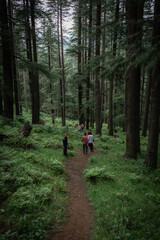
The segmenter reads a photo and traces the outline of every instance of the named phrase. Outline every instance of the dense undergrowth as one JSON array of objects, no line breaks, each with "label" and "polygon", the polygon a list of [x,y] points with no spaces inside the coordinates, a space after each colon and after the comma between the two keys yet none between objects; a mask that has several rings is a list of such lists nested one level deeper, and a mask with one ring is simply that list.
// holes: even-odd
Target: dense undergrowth
[{"label": "dense undergrowth", "polygon": [[[46,123],[46,125],[34,125],[30,135],[27,139],[18,135],[17,130],[22,128],[27,119],[31,121],[30,116],[25,114],[25,120],[21,119],[17,120],[12,124],[6,124],[5,119],[0,119],[1,132],[10,136],[0,143],[0,240],[28,240],[49,239],[51,232],[58,230],[62,221],[64,221],[67,215],[66,208],[68,201],[68,195],[66,181],[67,180],[65,166],[66,159],[63,155],[62,150],[62,140],[64,133],[68,133],[69,146],[68,153],[70,158],[76,154],[76,150],[82,146],[81,141],[82,133],[78,132],[74,127],[75,123],[71,121],[67,121],[68,129],[61,126],[61,121],[57,118],[54,125],[50,124],[51,120],[49,116],[43,114],[41,117]],[[119,128],[117,135],[120,137],[116,138],[107,135],[108,130],[104,125],[102,137],[95,136],[95,146],[100,151],[100,155],[89,157],[88,166],[83,175],[87,182],[89,198],[94,212],[94,218],[91,240],[159,240],[160,232],[159,226],[160,224],[160,169],[150,173],[144,166],[144,161],[147,143],[147,138],[141,138],[141,153],[136,160],[123,158],[125,151],[125,134]]]},{"label": "dense undergrowth", "polygon": [[125,134],[119,130],[118,132],[119,138],[110,137],[106,135],[107,128],[103,127],[103,134],[101,138],[96,138],[96,147],[101,151],[100,155],[91,157],[88,162],[88,167],[83,174],[87,181],[88,193],[94,213],[94,220],[91,240],[159,240],[160,238],[160,190],[160,168],[153,172],[146,169],[144,165],[144,161],[147,144],[147,139],[141,137],[141,154],[139,155],[137,160],[130,159],[125,159],[123,156],[125,152]]},{"label": "dense undergrowth", "polygon": [[[0,143],[0,226],[0,240],[15,239],[29,240],[44,239],[49,238],[50,231],[55,231],[58,229],[60,222],[64,221],[66,214],[66,206],[68,202],[68,197],[66,181],[66,173],[65,166],[66,158],[63,154],[62,144],[62,140],[64,133],[68,132],[68,138],[77,139],[77,134],[79,134],[79,138],[81,138],[81,134],[76,131],[72,122],[67,122],[67,125],[71,126],[67,129],[66,127],[62,127],[59,119],[56,119],[56,122],[54,126],[50,124],[51,120],[50,117],[43,115],[43,118],[47,125],[34,125],[30,135],[28,138],[18,135],[18,129],[21,129],[26,121],[30,119],[30,115],[25,115],[24,121],[21,117],[21,122],[17,120],[10,124],[6,124],[5,119],[0,118],[1,132],[9,136]],[[76,155],[76,150],[79,143],[78,141],[73,142],[69,141],[69,146],[68,153],[69,157]]]}]

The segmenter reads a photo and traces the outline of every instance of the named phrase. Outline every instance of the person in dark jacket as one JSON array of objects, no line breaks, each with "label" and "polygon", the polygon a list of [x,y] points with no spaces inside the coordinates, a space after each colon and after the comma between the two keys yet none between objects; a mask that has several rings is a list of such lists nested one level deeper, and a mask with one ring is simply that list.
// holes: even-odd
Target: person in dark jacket
[{"label": "person in dark jacket", "polygon": [[67,138],[67,134],[64,134],[64,136],[63,141],[62,139],[63,145],[64,154],[67,158],[68,157],[67,150],[68,142]]}]

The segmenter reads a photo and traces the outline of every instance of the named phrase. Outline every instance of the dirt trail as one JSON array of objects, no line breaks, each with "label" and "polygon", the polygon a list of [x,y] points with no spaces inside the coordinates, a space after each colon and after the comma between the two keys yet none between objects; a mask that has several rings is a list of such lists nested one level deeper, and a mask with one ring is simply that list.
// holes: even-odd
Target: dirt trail
[{"label": "dirt trail", "polygon": [[85,168],[86,168],[86,164],[89,157],[93,155],[98,154],[97,150],[94,151],[94,153],[89,152],[88,154],[84,155],[82,151],[78,150],[78,156],[71,158],[67,160],[67,165],[66,165],[68,177],[69,200],[68,212],[69,216],[66,221],[62,226],[62,232],[59,232],[52,236],[51,240],[89,240],[90,238],[90,232],[92,224],[92,212],[90,204],[86,195],[86,188],[84,179],[82,177],[82,173]]}]

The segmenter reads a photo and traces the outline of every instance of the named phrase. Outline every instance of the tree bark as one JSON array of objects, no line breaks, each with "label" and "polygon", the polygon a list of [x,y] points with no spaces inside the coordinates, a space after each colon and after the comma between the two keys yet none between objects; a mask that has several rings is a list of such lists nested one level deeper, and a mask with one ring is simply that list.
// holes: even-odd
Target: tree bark
[{"label": "tree bark", "polygon": [[[53,92],[52,82],[50,78],[50,85],[49,83],[50,92],[50,96],[51,100],[50,101],[51,105],[51,109],[52,123],[53,124],[55,123],[54,118],[54,108],[53,99],[53,95],[52,90]],[[49,37],[48,46],[48,63],[49,71],[51,71],[51,49],[50,42],[51,36],[50,38],[51,34],[51,30],[49,28],[48,30],[48,39]]]},{"label": "tree bark", "polygon": [[63,107],[63,114],[62,121],[62,125],[65,126],[65,120],[66,122],[65,117],[65,78],[64,63],[64,57],[63,42],[63,33],[62,18],[62,1],[60,1],[60,27],[61,31],[60,29],[61,33],[61,62],[62,66],[61,64],[62,68],[62,91]]},{"label": "tree bark", "polygon": [[[37,69],[33,71],[32,88],[32,123],[35,124],[39,124],[40,116],[40,107],[39,90],[39,82],[38,69]],[[33,50],[33,60],[36,64],[38,62],[37,55],[36,37],[35,26],[35,0],[30,0],[31,18],[32,31],[31,32],[32,36]]]},{"label": "tree bark", "polygon": [[24,92],[25,106],[26,112],[28,112],[28,106],[27,99],[27,95],[26,82],[26,73],[23,69],[23,80]]},{"label": "tree bark", "polygon": [[1,78],[0,81],[0,115],[3,115],[3,100],[2,93],[2,89]]},{"label": "tree bark", "polygon": [[[110,78],[109,87],[109,120],[108,118],[109,126],[109,135],[112,136],[113,136],[113,89],[115,77],[115,73],[113,73],[112,78],[111,80]],[[114,59],[116,57],[117,45],[117,37],[118,31],[117,24],[119,20],[119,0],[116,1],[115,19],[115,25],[116,23],[114,31],[113,46],[113,55]]]},{"label": "tree bark", "polygon": [[90,96],[89,98],[90,93],[89,88],[90,90],[90,70],[91,72],[90,68],[91,52],[91,47],[92,39],[91,41],[92,25],[92,0],[90,0],[89,11],[89,33],[88,48],[88,62],[87,77],[87,83],[86,98],[87,109],[86,110],[86,129],[89,129],[89,123],[90,109],[89,104]]},{"label": "tree bark", "polygon": [[81,80],[82,82],[81,75],[82,60],[81,47],[81,25],[82,27],[81,20],[82,22],[81,17],[81,10],[82,6],[81,5],[81,1],[79,0],[78,7],[78,76],[80,79],[78,81],[78,100],[79,116],[79,124],[84,124],[83,120],[83,116],[82,109],[83,108],[82,103],[82,98],[83,90]]},{"label": "tree bark", "polygon": [[[101,119],[101,127],[102,127],[104,120],[104,110],[105,96],[106,92],[105,83],[105,75],[103,75],[101,79],[101,110],[102,114]],[[102,57],[103,55],[102,62],[102,66],[105,66],[106,62],[105,64],[105,60],[106,54],[105,56],[106,42],[106,29],[104,26],[102,36]],[[105,7],[104,12],[103,23],[105,27],[106,21],[106,9]]]},{"label": "tree bark", "polygon": [[[127,18],[128,23],[127,34],[128,45],[127,54],[128,61],[127,66],[128,70],[126,76],[126,104],[127,109],[126,110],[126,131],[127,129],[126,138],[126,152],[125,156],[131,158],[137,158],[137,154],[140,150],[139,129],[139,122],[140,100],[140,66],[135,66],[136,58],[140,51],[141,47],[141,32],[142,26],[139,25],[142,24],[142,17],[141,10],[143,14],[143,4],[141,4],[145,2],[140,0],[138,2],[136,0],[132,1],[127,1],[127,8],[128,20]],[[141,8],[140,10],[137,8]]]},{"label": "tree bark", "polygon": [[[25,31],[26,35],[26,46],[27,54],[27,58],[31,63],[32,61],[32,51],[31,36],[30,18],[29,13],[29,4],[28,0],[23,0],[24,7],[26,10],[26,17],[25,19],[26,23],[26,27]],[[31,98],[31,102],[32,100],[32,83],[33,73],[30,69],[28,73],[29,79],[30,92]]]},{"label": "tree bark", "polygon": [[95,96],[96,114],[96,134],[102,135],[101,134],[101,104],[100,87],[100,75],[99,77],[100,71],[100,58],[99,60],[100,52],[100,45],[101,31],[100,26],[101,28],[101,0],[97,3],[96,18],[96,55],[97,59],[96,63],[95,78]]},{"label": "tree bark", "polygon": [[[60,37],[59,30],[60,26],[59,21],[59,8],[58,6],[57,13],[57,39],[58,37],[57,41],[58,39],[57,45],[58,43],[58,60],[60,71],[61,73],[62,71],[61,57],[60,44]],[[60,103],[61,103],[60,107],[62,122],[62,126],[63,124],[63,104],[62,89],[62,77],[60,73],[60,80],[59,78],[60,88]]]},{"label": "tree bark", "polygon": [[155,63],[153,67],[152,77],[151,96],[151,107],[150,116],[149,131],[149,135],[147,151],[146,158],[146,166],[156,170],[157,166],[158,148],[159,129],[159,125],[160,105],[160,58],[158,50],[160,49],[160,27],[159,29],[160,23],[160,4],[159,0],[155,0],[154,15],[153,36],[153,46],[155,50],[153,54],[153,59],[150,59]]},{"label": "tree bark", "polygon": [[[144,2],[146,0],[138,0],[137,7],[137,22],[136,26],[137,44],[136,58],[138,58],[141,53],[142,49],[142,45],[143,27],[143,20]],[[137,138],[136,142],[137,144],[137,153],[141,152],[140,151],[140,99],[141,81],[141,63],[139,63],[137,67],[137,84],[138,84],[135,98],[137,99],[136,104],[137,102],[137,108],[136,106],[137,112],[137,119],[136,117],[137,122],[136,135],[137,135],[136,139]]]},{"label": "tree bark", "polygon": [[148,79],[147,79],[146,94],[145,104],[144,113],[143,121],[142,132],[142,136],[146,137],[147,136],[148,122],[149,110],[150,102],[151,86],[151,75],[149,71]]},{"label": "tree bark", "polygon": [[9,17],[10,33],[11,45],[10,43],[11,47],[11,53],[12,69],[13,82],[14,88],[14,97],[15,101],[16,115],[20,115],[19,106],[18,88],[17,75],[16,65],[15,52],[15,44],[13,32],[12,14],[13,16],[12,11],[13,11],[12,9],[12,5],[11,0],[8,0]]},{"label": "tree bark", "polygon": [[13,108],[13,81],[12,70],[11,55],[11,51],[9,31],[8,21],[7,12],[7,7],[6,0],[1,0],[0,3],[0,13],[1,27],[2,47],[2,64],[3,68],[4,88],[4,115],[5,117],[10,119],[13,120],[13,113],[14,115]]}]

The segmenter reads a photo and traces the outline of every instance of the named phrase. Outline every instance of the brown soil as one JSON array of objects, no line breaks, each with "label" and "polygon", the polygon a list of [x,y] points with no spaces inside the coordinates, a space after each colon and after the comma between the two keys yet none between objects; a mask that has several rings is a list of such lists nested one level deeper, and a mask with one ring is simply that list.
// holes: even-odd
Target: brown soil
[{"label": "brown soil", "polygon": [[89,157],[93,155],[98,154],[98,151],[96,150],[92,153],[93,152],[88,152],[90,153],[84,155],[82,151],[78,150],[78,156],[69,159],[68,158],[66,167],[68,176],[68,180],[69,200],[68,213],[69,217],[68,217],[66,222],[62,225],[62,232],[59,232],[52,236],[51,240],[89,240],[90,238],[90,232],[92,225],[92,210],[87,197],[86,192],[86,185],[84,180],[82,177],[82,173],[85,168],[86,168],[86,164]]}]

